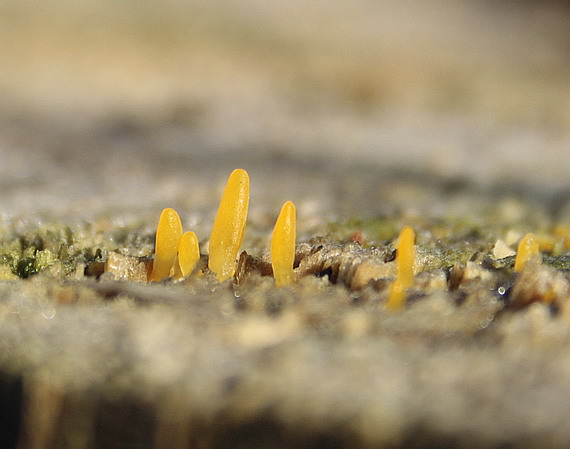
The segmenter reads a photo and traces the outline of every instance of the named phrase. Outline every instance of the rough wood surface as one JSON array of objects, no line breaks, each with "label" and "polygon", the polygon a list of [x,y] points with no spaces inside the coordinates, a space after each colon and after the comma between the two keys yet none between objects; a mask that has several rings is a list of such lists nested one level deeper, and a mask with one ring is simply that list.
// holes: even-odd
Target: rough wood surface
[{"label": "rough wood surface", "polygon": [[[454,447],[565,448],[570,446],[570,291],[569,100],[567,10],[564,2],[513,2],[499,7],[491,2],[386,1],[277,2],[208,3],[168,1],[134,10],[129,3],[60,1],[46,10],[41,2],[7,2],[0,7],[0,421],[0,448],[326,448]],[[248,224],[235,278],[220,284],[207,270],[207,241],[227,175],[238,166],[250,172],[251,194]],[[186,280],[147,284],[158,216],[165,206],[178,210],[184,229],[196,231],[202,251],[198,272]],[[267,250],[280,205],[288,199],[297,205],[296,284],[275,289]],[[384,305],[395,274],[395,238],[405,224],[416,230],[416,274],[403,311],[391,314]],[[528,231],[536,234],[542,253],[519,274],[513,271],[516,244]]]}]

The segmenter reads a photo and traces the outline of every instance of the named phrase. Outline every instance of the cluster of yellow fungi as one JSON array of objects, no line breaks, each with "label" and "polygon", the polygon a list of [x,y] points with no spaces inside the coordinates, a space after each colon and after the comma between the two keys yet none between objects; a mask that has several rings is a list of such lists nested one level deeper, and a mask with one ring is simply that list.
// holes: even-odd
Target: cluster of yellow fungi
[{"label": "cluster of yellow fungi", "polygon": [[200,258],[198,241],[195,233],[190,231],[182,234],[182,225],[179,216],[175,210],[168,208],[161,213],[156,234],[154,265],[148,281],[157,282],[170,277],[181,278],[188,275],[192,272]]},{"label": "cluster of yellow fungi", "polygon": [[[246,225],[249,203],[249,176],[244,169],[236,169],[229,176],[210,235],[208,265],[209,269],[221,283],[235,275],[237,255],[242,244]],[[199,243],[196,234],[190,231],[183,234],[181,221],[178,214],[173,209],[167,208],[161,214],[156,232],[154,261],[149,281],[158,282],[168,278],[180,279],[189,276],[195,269],[200,259]],[[275,226],[271,243],[272,263],[276,286],[288,285],[294,281],[294,267],[296,236],[296,218],[295,205],[288,200],[283,206]]]},{"label": "cluster of yellow fungi", "polygon": [[[401,231],[399,235],[396,250],[397,275],[395,280],[390,286],[387,305],[387,309],[393,311],[401,309],[405,301],[407,290],[413,286],[414,280],[415,244],[415,234],[413,229],[406,225]],[[520,241],[517,250],[514,267],[514,271],[518,273],[522,272],[528,262],[532,260],[536,261],[540,261],[540,246],[534,234],[529,232]]]},{"label": "cluster of yellow fungi", "polygon": [[[221,283],[235,275],[238,253],[243,241],[247,218],[249,202],[249,176],[244,169],[236,169],[229,176],[210,235],[208,265],[209,269]],[[158,282],[169,278],[180,279],[191,275],[200,260],[199,244],[196,234],[190,231],[183,233],[181,221],[175,210],[168,208],[161,213],[156,233],[155,256],[149,281]],[[283,205],[276,221],[271,241],[271,262],[276,286],[283,286],[293,283],[295,279],[294,269],[296,238],[296,206],[289,200]],[[416,256],[415,243],[415,231],[409,226],[405,226],[400,232],[396,247],[396,262],[397,274],[389,289],[387,309],[393,311],[401,309],[405,303],[407,292],[414,284],[414,268]],[[520,273],[529,261],[534,259],[538,260],[542,245],[534,234],[529,233],[522,238],[518,246],[514,267],[515,272]],[[570,235],[564,233],[563,238],[570,240]]]}]

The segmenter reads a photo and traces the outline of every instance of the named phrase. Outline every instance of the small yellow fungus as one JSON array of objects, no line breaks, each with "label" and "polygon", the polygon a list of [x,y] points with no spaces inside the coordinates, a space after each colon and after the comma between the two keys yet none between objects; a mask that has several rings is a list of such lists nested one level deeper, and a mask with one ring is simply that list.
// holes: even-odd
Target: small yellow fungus
[{"label": "small yellow fungus", "polygon": [[517,253],[515,261],[514,270],[517,272],[521,272],[524,268],[528,261],[535,256],[539,254],[539,246],[535,238],[534,234],[528,232],[521,240],[518,246]]},{"label": "small yellow fungus", "polygon": [[182,227],[180,219],[176,211],[170,208],[162,210],[157,229],[155,244],[155,254],[152,272],[149,281],[158,282],[170,276],[175,264],[180,240],[182,233]]},{"label": "small yellow fungus", "polygon": [[287,201],[283,206],[276,222],[273,233],[271,243],[271,256],[273,272],[276,286],[281,286],[288,285],[294,281],[294,275],[293,270],[295,255],[296,231],[296,210],[295,206],[291,201]]},{"label": "small yellow fungus", "polygon": [[231,173],[221,200],[211,233],[209,245],[209,260],[208,265],[210,269],[217,277],[220,282],[225,280],[234,275],[235,271],[237,254],[242,243],[246,224],[249,201],[249,178],[247,172],[242,169],[236,169]]},{"label": "small yellow fungus", "polygon": [[556,225],[553,230],[553,234],[558,237],[565,237],[569,235],[569,231],[565,226],[561,225]]},{"label": "small yellow fungus", "polygon": [[200,259],[199,243],[196,235],[194,232],[188,231],[183,234],[180,240],[178,251],[178,256],[176,274],[178,278],[189,276],[192,272]]},{"label": "small yellow fungus", "polygon": [[414,281],[415,244],[415,231],[409,226],[405,226],[400,232],[396,251],[397,277],[391,287],[387,307],[391,310],[396,310],[402,307],[405,300],[406,290],[412,286]]}]

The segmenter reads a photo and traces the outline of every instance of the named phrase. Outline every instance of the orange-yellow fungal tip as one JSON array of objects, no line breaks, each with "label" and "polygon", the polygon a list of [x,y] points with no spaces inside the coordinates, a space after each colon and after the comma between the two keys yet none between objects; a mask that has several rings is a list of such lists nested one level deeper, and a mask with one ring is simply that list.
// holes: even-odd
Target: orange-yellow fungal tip
[{"label": "orange-yellow fungal tip", "polygon": [[176,211],[170,208],[162,210],[157,229],[155,243],[155,255],[151,275],[149,280],[157,282],[169,277],[176,261],[179,243],[182,233],[182,227],[180,219]]},{"label": "orange-yellow fungal tip", "polygon": [[519,244],[515,261],[514,270],[517,272],[521,272],[524,268],[527,262],[533,257],[539,253],[539,246],[535,238],[534,234],[528,232],[521,240]]},{"label": "orange-yellow fungal tip", "polygon": [[178,250],[178,258],[177,265],[178,277],[185,277],[191,274],[200,258],[199,243],[196,235],[194,232],[188,231],[183,234],[180,240]]},{"label": "orange-yellow fungal tip", "polygon": [[293,270],[295,255],[296,233],[296,210],[295,206],[291,201],[287,201],[283,206],[275,224],[271,242],[271,256],[273,272],[276,286],[281,286],[288,285],[294,281],[294,275]]},{"label": "orange-yellow fungal tip", "polygon": [[406,290],[412,286],[414,281],[415,242],[415,231],[409,226],[405,226],[400,232],[396,251],[397,277],[390,287],[390,291],[387,306],[389,310],[397,310],[403,306],[406,296]]},{"label": "orange-yellow fungal tip", "polygon": [[209,268],[217,277],[220,282],[230,278],[235,272],[237,254],[242,243],[246,224],[249,200],[249,178],[247,172],[242,169],[236,169],[231,173],[221,200],[211,233],[209,245]]},{"label": "orange-yellow fungal tip", "polygon": [[560,225],[559,225],[554,228],[554,235],[560,239],[562,240],[565,249],[570,249],[570,231],[567,227]]}]

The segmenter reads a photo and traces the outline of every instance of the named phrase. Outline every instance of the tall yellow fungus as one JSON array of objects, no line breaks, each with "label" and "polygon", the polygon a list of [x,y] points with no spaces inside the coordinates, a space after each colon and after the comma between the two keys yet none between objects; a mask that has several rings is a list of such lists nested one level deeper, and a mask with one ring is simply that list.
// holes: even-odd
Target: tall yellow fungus
[{"label": "tall yellow fungus", "polygon": [[281,286],[288,285],[294,281],[294,275],[293,270],[295,255],[296,231],[296,210],[295,206],[291,201],[287,201],[283,206],[276,222],[273,233],[271,243],[271,256],[273,272],[276,286]]},{"label": "tall yellow fungus", "polygon": [[155,243],[155,254],[152,271],[149,280],[153,282],[158,282],[170,276],[175,264],[180,240],[182,233],[182,228],[181,221],[176,211],[170,208],[162,210],[157,229]]},{"label": "tall yellow fungus", "polygon": [[220,282],[232,277],[235,272],[237,254],[242,243],[246,224],[249,200],[249,178],[247,172],[242,169],[236,169],[231,173],[221,200],[211,233],[209,245],[209,260],[208,265],[210,269],[217,277]]},{"label": "tall yellow fungus", "polygon": [[397,310],[402,307],[406,296],[406,290],[412,286],[414,281],[415,242],[415,231],[409,226],[405,226],[401,231],[398,240],[396,252],[397,276],[396,280],[391,284],[387,306],[389,310]]}]

